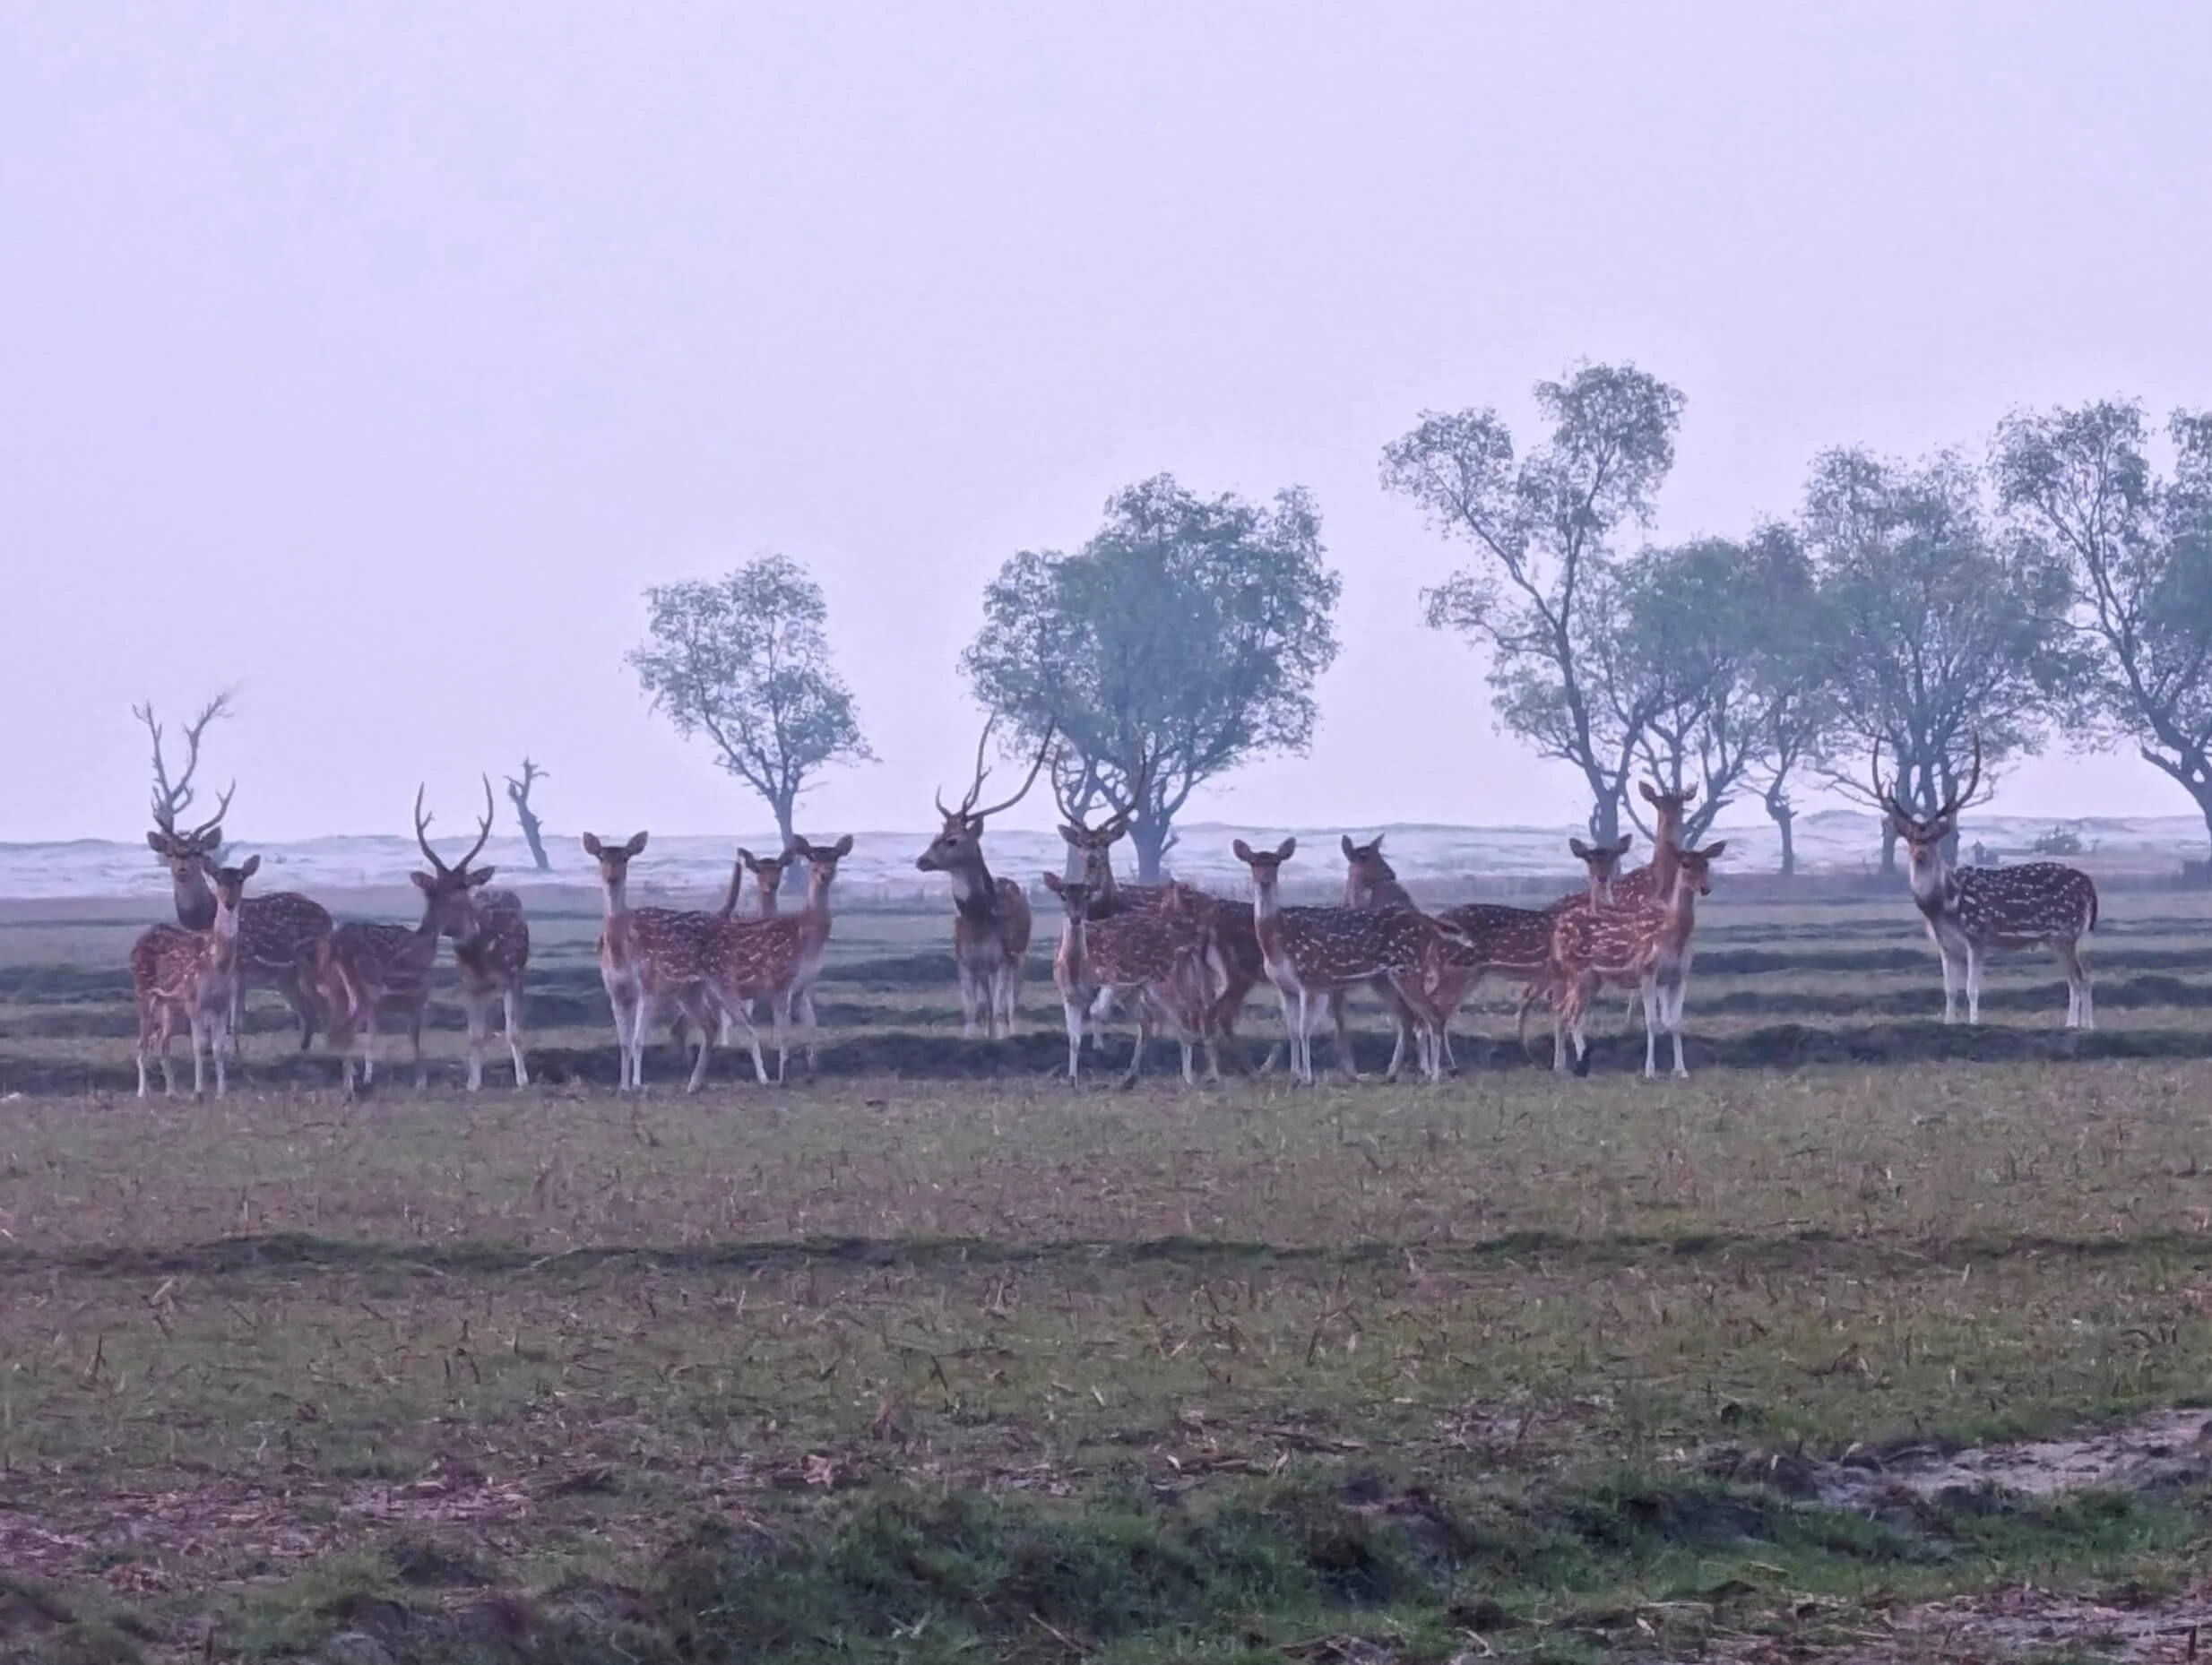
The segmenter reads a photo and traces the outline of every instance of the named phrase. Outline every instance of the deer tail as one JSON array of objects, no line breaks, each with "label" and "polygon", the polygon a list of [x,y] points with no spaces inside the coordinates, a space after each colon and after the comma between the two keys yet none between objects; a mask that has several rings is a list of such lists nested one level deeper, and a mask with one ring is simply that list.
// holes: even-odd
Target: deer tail
[{"label": "deer tail", "polygon": [[2084,928],[2086,932],[2092,932],[2096,928],[2100,915],[2100,901],[2097,890],[2093,882],[2090,886],[2087,913]]}]

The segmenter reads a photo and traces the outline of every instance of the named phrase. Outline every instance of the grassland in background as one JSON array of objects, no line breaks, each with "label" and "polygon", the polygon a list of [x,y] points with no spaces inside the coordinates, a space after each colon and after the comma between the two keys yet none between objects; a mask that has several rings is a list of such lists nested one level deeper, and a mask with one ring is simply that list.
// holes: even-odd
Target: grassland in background
[{"label": "grassland in background", "polygon": [[1024,1036],[1000,1048],[960,1040],[942,916],[848,915],[819,1003],[830,1037],[820,1083],[765,1093],[724,1065],[711,1093],[686,1100],[664,1049],[644,1102],[618,1100],[588,908],[538,921],[531,1092],[458,1093],[456,1013],[438,1011],[436,1085],[345,1101],[326,1057],[288,1055],[279,1007],[257,1007],[246,1091],[219,1104],[131,1099],[125,920],[0,924],[0,1658],[1146,1660],[1703,1657],[2095,1657],[2099,1645],[2182,1659],[2212,1526],[2203,1466],[2182,1441],[2120,1483],[2047,1496],[1901,1483],[1934,1450],[2119,1424],[2212,1393],[2212,932],[2196,897],[2117,893],[2095,945],[2100,1030],[2068,1037],[2055,967],[2025,956],[1993,971],[1980,1032],[1941,1029],[1936,968],[1903,899],[1708,909],[1690,1001],[1693,1080],[1646,1084],[1617,1017],[1590,1081],[1557,1080],[1511,1047],[1505,989],[1464,1021],[1458,1082],[1291,1093],[1279,1078],[1070,1093],[1041,951]]}]

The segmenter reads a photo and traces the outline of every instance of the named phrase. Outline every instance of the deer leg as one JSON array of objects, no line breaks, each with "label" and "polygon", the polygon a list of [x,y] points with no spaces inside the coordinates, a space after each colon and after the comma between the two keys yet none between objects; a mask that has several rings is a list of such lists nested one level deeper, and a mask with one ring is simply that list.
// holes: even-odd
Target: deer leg
[{"label": "deer leg", "polygon": [[1102,1047],[1105,1026],[1110,1022],[1116,1008],[1116,992],[1110,985],[1098,989],[1088,1012],[1093,1026],[1087,1031],[1087,1038],[1094,1050]]},{"label": "deer leg", "polygon": [[519,985],[510,985],[503,993],[504,1033],[509,1048],[514,1072],[514,1084],[518,1090],[529,1085],[527,1068],[519,1041],[517,1022],[521,991]]},{"label": "deer leg", "polygon": [[1941,970],[1944,995],[1943,1022],[1948,1025],[1956,1022],[1956,993],[1957,973],[1951,951],[1939,940],[1937,945]]},{"label": "deer leg", "polygon": [[695,1010],[693,997],[687,996],[682,1009],[698,1032],[697,1050],[693,1069],[686,1085],[687,1093],[697,1093],[704,1081],[717,1030],[713,1013],[703,1010]]},{"label": "deer leg", "polygon": [[146,1015],[142,1009],[135,1053],[137,1077],[137,1097],[143,1100],[149,1096],[149,1082],[147,1065],[147,1057],[151,1032]]},{"label": "deer leg", "polygon": [[977,1038],[979,1009],[982,1001],[976,976],[964,963],[957,968],[959,993],[963,1012],[963,1040],[972,1040]]},{"label": "deer leg", "polygon": [[188,1018],[189,1031],[193,1059],[193,1097],[196,1100],[203,1097],[204,1088],[203,1078],[204,1051],[208,1038],[209,1019],[206,1013],[194,1009]]},{"label": "deer leg", "polygon": [[235,1048],[240,1045],[245,985],[243,977],[238,977],[233,981],[227,1005],[228,1022],[224,1028],[220,1044]]},{"label": "deer leg", "polygon": [[1118,1090],[1125,1091],[1132,1090],[1139,1078],[1145,1050],[1152,1031],[1152,1016],[1147,1000],[1141,993],[1133,1004],[1136,1032],[1128,1067],[1118,1083]]},{"label": "deer leg", "polygon": [[484,997],[472,992],[464,992],[463,1002],[466,1033],[466,1074],[465,1090],[472,1092],[481,1091],[483,1056],[488,1026],[488,1006]]},{"label": "deer leg", "polygon": [[782,1087],[787,1084],[789,1037],[792,1014],[792,1003],[788,993],[782,996],[770,997],[770,1008],[778,1055],[778,1069],[776,1085]]},{"label": "deer leg", "polygon": [[1071,992],[1064,995],[1063,1002],[1064,1016],[1068,1042],[1067,1077],[1070,1086],[1078,1084],[1080,1055],[1084,1039],[1085,1005],[1077,994]]},{"label": "deer leg", "polygon": [[421,1042],[421,1036],[426,1008],[418,1006],[410,1012],[410,1039],[416,1074],[416,1085],[419,1092],[427,1091],[428,1084],[428,1070]]},{"label": "deer leg", "polygon": [[1338,1072],[1348,1083],[1360,1080],[1353,1057],[1349,1022],[1349,990],[1344,990],[1326,998],[1334,1020],[1333,1026]]},{"label": "deer leg", "polygon": [[229,1028],[229,1014],[225,1009],[219,1007],[209,1015],[212,1030],[211,1049],[214,1062],[216,1096],[220,1099],[227,1095],[227,1056],[235,1038]]},{"label": "deer leg", "polygon": [[1655,1055],[1657,1033],[1663,1023],[1662,996],[1654,978],[1647,975],[1641,980],[1637,992],[1643,1014],[1646,1043],[1646,1057],[1644,1074],[1646,1080],[1655,1078]]},{"label": "deer leg", "polygon": [[810,1082],[816,1077],[818,1067],[818,1042],[819,1026],[811,986],[799,992],[799,1001],[803,1018],[807,1070]]}]

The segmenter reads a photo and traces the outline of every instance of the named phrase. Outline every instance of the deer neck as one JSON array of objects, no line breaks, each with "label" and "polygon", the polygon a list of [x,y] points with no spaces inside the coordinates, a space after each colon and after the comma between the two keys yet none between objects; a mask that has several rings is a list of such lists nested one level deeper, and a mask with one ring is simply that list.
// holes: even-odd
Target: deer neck
[{"label": "deer neck", "polygon": [[237,907],[222,908],[218,898],[214,916],[210,929],[212,962],[219,970],[228,971],[236,963],[240,919]]},{"label": "deer neck", "polygon": [[606,919],[611,920],[618,915],[628,911],[626,899],[626,873],[619,876],[609,878],[602,874],[602,885]]},{"label": "deer neck", "polygon": [[208,930],[213,927],[220,912],[217,898],[203,872],[196,866],[181,874],[172,873],[175,906],[179,924],[186,929]]},{"label": "deer neck", "polygon": [[1686,945],[1693,932],[1696,921],[1697,886],[1679,876],[1679,865],[1678,876],[1672,887],[1663,935],[1669,947],[1678,950]]},{"label": "deer neck", "polygon": [[1673,889],[1680,867],[1679,854],[1681,824],[1679,816],[1668,815],[1661,818],[1655,829],[1651,867],[1655,895],[1668,896]]},{"label": "deer neck", "polygon": [[979,848],[974,855],[946,869],[957,910],[963,918],[980,923],[994,920],[999,909],[996,883]]},{"label": "deer neck", "polygon": [[1926,871],[1907,860],[1908,886],[1918,908],[1931,919],[1956,911],[1960,889],[1959,877],[1952,864],[1943,858],[1938,845],[1936,860]]},{"label": "deer neck", "polygon": [[[828,940],[831,927],[831,884],[825,881],[817,881],[810,876],[801,915],[803,941],[809,950],[817,949]],[[764,917],[775,917],[773,897],[763,893]]]}]

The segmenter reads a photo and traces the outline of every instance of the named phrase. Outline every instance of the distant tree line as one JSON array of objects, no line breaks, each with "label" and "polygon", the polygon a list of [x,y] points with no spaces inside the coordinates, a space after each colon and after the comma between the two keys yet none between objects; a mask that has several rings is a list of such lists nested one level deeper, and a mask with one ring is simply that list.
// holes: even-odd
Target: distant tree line
[{"label": "distant tree line", "polygon": [[[1732,805],[1754,798],[1778,826],[1784,873],[1794,871],[1796,797],[1818,784],[1862,797],[1877,743],[1900,797],[1931,810],[1950,792],[1977,737],[1986,776],[2054,741],[2081,748],[2127,744],[2191,796],[2212,834],[2212,414],[2179,412],[2157,427],[2138,403],[2119,400],[2007,418],[1980,462],[1956,451],[1905,462],[1848,447],[1816,456],[1796,510],[1732,534],[1662,546],[1646,539],[1687,403],[1681,391],[1632,366],[1582,365],[1534,390],[1542,429],[1524,448],[1495,409],[1430,413],[1382,452],[1381,484],[1469,551],[1468,563],[1420,598],[1429,625],[1464,634],[1483,653],[1500,727],[1584,777],[1593,837],[1611,840],[1643,812],[1629,783],[1640,774],[1702,789],[1686,832],[1698,838]],[[1050,732],[1074,808],[1128,815],[1141,877],[1155,879],[1196,789],[1257,756],[1309,747],[1318,715],[1317,684],[1335,658],[1339,577],[1327,566],[1317,505],[1296,487],[1265,504],[1195,494],[1163,474],[1115,494],[1099,531],[1077,550],[1019,552],[984,590],[981,625],[960,666],[1009,751],[1031,755]],[[654,588],[649,642],[630,655],[647,695],[687,734],[704,734],[790,832],[796,800],[825,765],[870,757],[851,700],[831,664],[822,591],[796,562],[767,556],[720,582]]]}]

